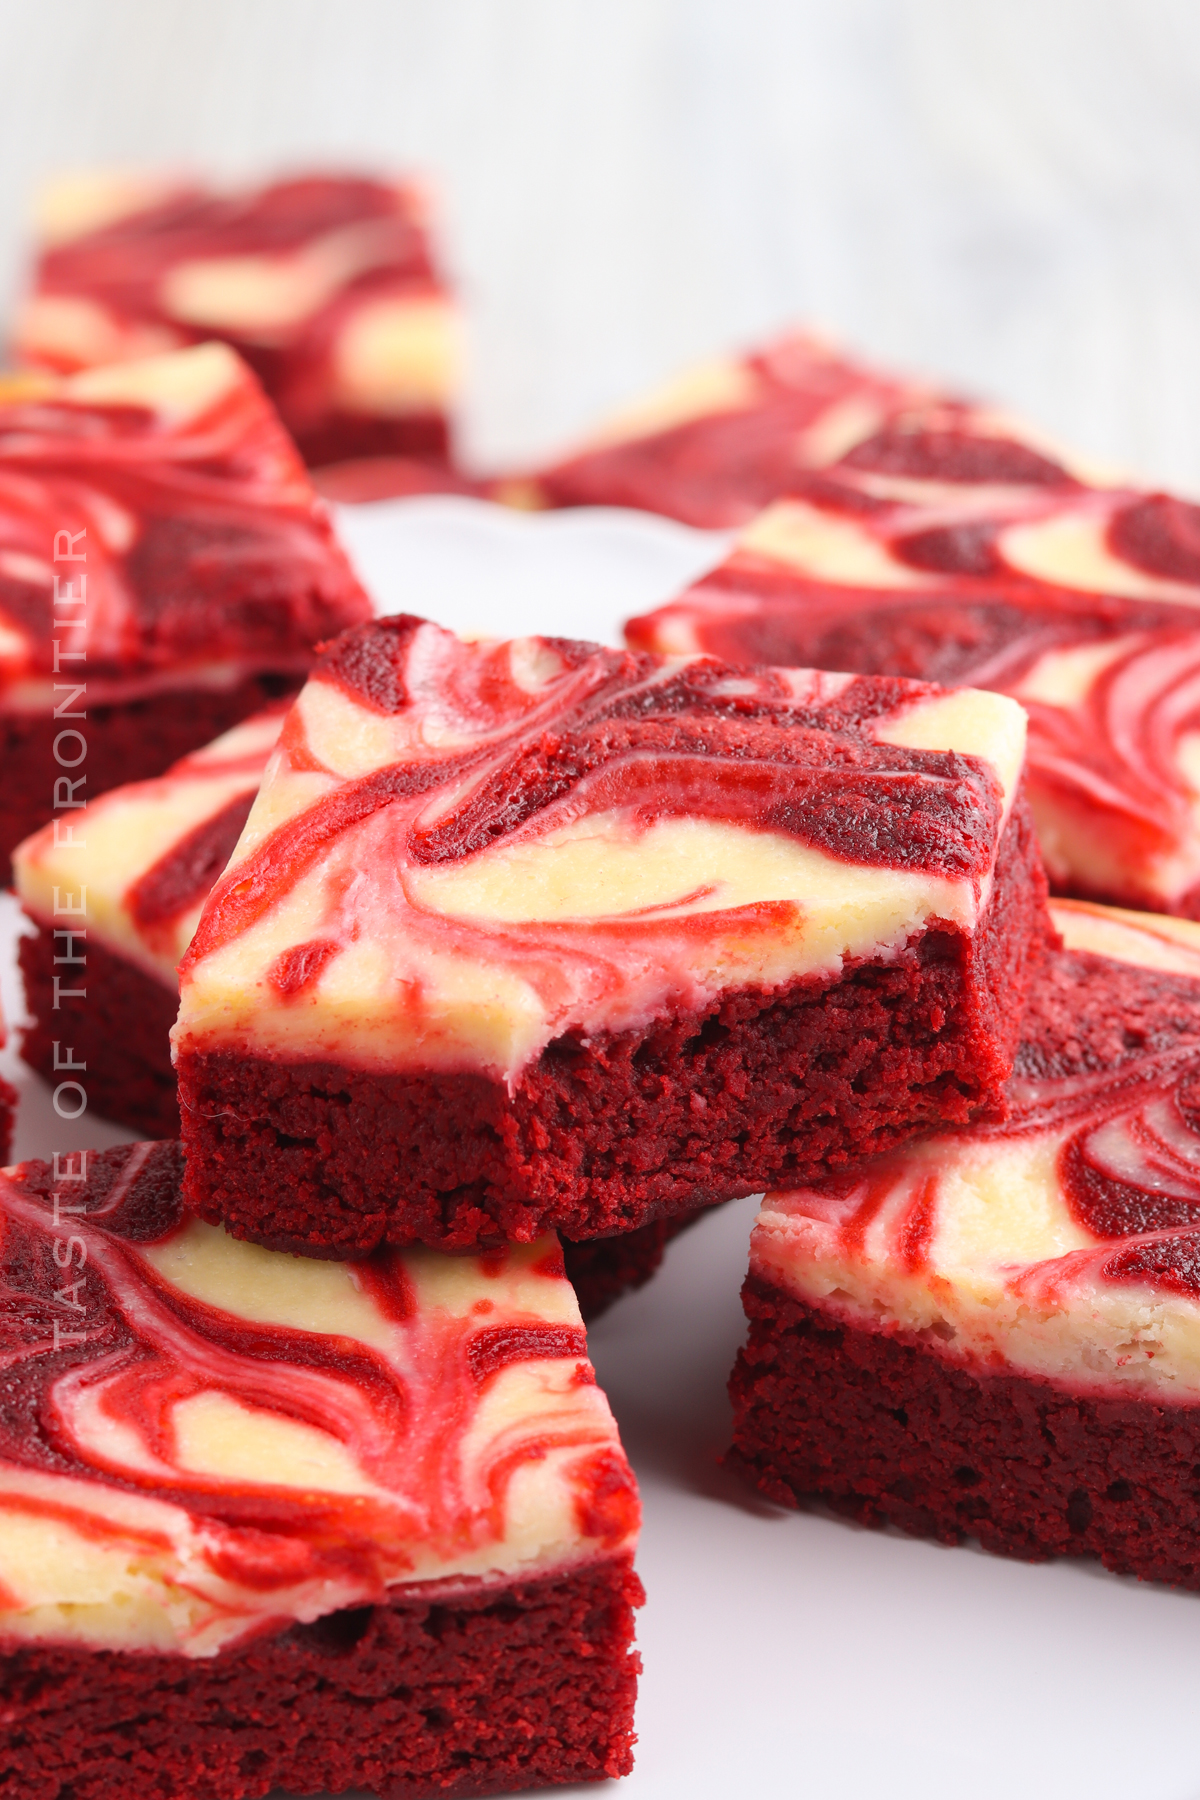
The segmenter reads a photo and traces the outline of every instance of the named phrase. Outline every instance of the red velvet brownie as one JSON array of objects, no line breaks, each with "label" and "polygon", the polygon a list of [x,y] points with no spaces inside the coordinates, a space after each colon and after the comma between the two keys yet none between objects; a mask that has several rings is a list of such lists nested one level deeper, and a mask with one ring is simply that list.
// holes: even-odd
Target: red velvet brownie
[{"label": "red velvet brownie", "polygon": [[0,857],[53,814],[62,844],[86,838],[84,804],[118,782],[152,776],[305,678],[315,642],[370,615],[370,604],[335,538],[292,446],[254,378],[229,349],[216,344],[62,379],[29,375],[0,383]]},{"label": "red velvet brownie", "polygon": [[161,777],[112,789],[89,804],[83,844],[57,845],[53,825],[46,826],[13,852],[14,884],[25,913],[38,929],[18,945],[28,1010],[35,1022],[22,1033],[22,1057],[52,1084],[66,1061],[86,1067],[89,1104],[101,1114],[154,1136],[178,1136],[179,1116],[168,1037],[178,1010],[177,964],[189,944],[204,901],[236,845],[280,731],[287,702],[279,702],[176,764]]},{"label": "red velvet brownie", "polygon": [[612,422],[569,458],[499,492],[514,503],[535,506],[616,505],[662,513],[701,528],[741,527],[790,486],[799,473],[832,465],[857,446],[926,416],[931,408],[960,426],[994,432],[1005,428],[998,415],[855,362],[811,334],[797,330],[752,352],[696,366]]},{"label": "red velvet brownie", "polygon": [[1010,699],[916,684],[639,655],[560,639],[465,643],[432,624],[401,616],[355,629],[330,648],[297,702],[231,865],[212,893],[184,962],[176,1048],[190,1205],[239,1234],[315,1254],[357,1256],[384,1239],[459,1249],[502,1238],[525,1241],[552,1223],[572,1239],[615,1234],[878,1148],[930,1123],[989,1114],[998,1105],[1044,924],[1043,879],[1020,791],[1025,716]]},{"label": "red velvet brownie", "polygon": [[631,1559],[638,1526],[637,1493],[606,1401],[596,1385],[576,1304],[553,1237],[476,1258],[387,1250],[356,1266],[286,1256],[237,1242],[182,1211],[177,1144],[142,1144],[18,1166],[0,1176],[5,1404],[0,1422],[0,1667],[6,1726],[0,1793],[57,1800],[123,1800],[133,1782],[165,1794],[225,1797],[351,1789],[389,1796],[475,1794],[617,1775],[629,1770],[637,1657],[632,1653],[632,1609],[642,1597]]},{"label": "red velvet brownie", "polygon": [[1200,508],[1163,494],[1096,484],[1025,440],[915,427],[882,433],[763,513],[723,564],[674,603],[626,627],[631,644],[668,653],[697,652],[970,684],[1009,693],[1030,715],[1028,788],[1051,884],[1059,892],[1187,916],[1200,913]]},{"label": "red velvet brownie", "polygon": [[[195,930],[204,901],[235,847],[282,726],[285,703],[278,704],[175,765],[164,777],[111,790],[90,806],[85,846],[56,847],[50,825],[20,845],[13,856],[16,892],[35,931],[18,943],[27,1009],[34,1021],[21,1032],[21,1056],[52,1085],[61,1080],[64,1065],[85,1070],[90,1109],[153,1137],[179,1134],[177,1089],[168,1040],[178,1011],[177,966]],[[566,1267],[585,1318],[594,1318],[623,1293],[647,1282],[661,1264],[667,1241],[691,1219],[657,1220],[618,1238],[563,1244]],[[12,1091],[0,1084],[0,1123]]]},{"label": "red velvet brownie", "polygon": [[751,1335],[733,1376],[735,1460],[776,1500],[818,1495],[854,1517],[952,1541],[973,1535],[988,1548],[1022,1557],[1093,1554],[1114,1570],[1200,1587],[1200,925],[1066,901],[1051,908],[1065,941],[1033,988],[1009,1092],[1012,1110],[1007,1122],[936,1136],[816,1185],[766,1197],[754,1232],[745,1300]]},{"label": "red velvet brownie", "polygon": [[233,345],[258,374],[310,464],[381,454],[447,460],[448,410],[458,381],[455,309],[433,262],[426,197],[418,185],[355,175],[311,174],[243,192],[218,192],[195,182],[124,178],[102,174],[64,179],[44,192],[39,220],[43,244],[33,292],[19,315],[15,348],[25,361],[59,370],[74,370],[219,338]]}]

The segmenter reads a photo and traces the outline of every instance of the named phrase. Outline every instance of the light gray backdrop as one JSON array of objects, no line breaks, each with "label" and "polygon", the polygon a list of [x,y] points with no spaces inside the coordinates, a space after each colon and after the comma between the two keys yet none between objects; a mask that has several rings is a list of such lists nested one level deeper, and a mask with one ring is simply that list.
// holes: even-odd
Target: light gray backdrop
[{"label": "light gray backdrop", "polygon": [[1013,403],[1089,451],[1200,491],[1200,12],[1195,0],[325,0],[0,0],[5,105],[0,110],[0,287],[11,293],[21,266],[25,194],[41,171],[82,162],[187,162],[234,174],[327,159],[424,166],[442,185],[448,253],[469,307],[473,364],[468,441],[485,460],[538,452],[684,360],[808,315],[879,356],[953,378]]}]

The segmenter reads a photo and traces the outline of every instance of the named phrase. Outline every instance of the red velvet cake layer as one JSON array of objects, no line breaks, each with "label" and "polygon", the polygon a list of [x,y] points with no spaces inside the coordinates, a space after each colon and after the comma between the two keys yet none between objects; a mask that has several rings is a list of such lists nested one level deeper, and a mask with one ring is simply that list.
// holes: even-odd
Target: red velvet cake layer
[{"label": "red velvet cake layer", "polygon": [[800,1302],[778,1288],[751,1277],[742,1294],[752,1327],[730,1383],[735,1412],[733,1462],[770,1497],[788,1506],[811,1495],[865,1524],[889,1524],[952,1544],[973,1536],[989,1550],[1033,1560],[1059,1555],[1092,1555],[1113,1571],[1200,1589],[1200,1408],[1072,1392],[1031,1376],[968,1369],[905,1335],[867,1330]]},{"label": "red velvet cake layer", "polygon": [[23,1645],[0,1654],[0,1689],[6,1726],[0,1793],[16,1800],[125,1800],[135,1790],[179,1800],[243,1800],[271,1792],[366,1791],[387,1800],[491,1793],[622,1775],[630,1770],[637,1658],[631,1647],[634,1608],[644,1596],[627,1557],[617,1557],[538,1580],[371,1606],[336,1613],[210,1659]]},{"label": "red velvet cake layer", "polygon": [[1045,884],[1026,809],[1018,801],[998,855],[992,904],[973,945],[957,930],[930,929],[895,959],[845,968],[840,979],[804,978],[781,990],[728,993],[703,1014],[677,1016],[641,1033],[556,1040],[521,1077],[514,1093],[482,1073],[405,1075],[185,1049],[178,1062],[188,1159],[186,1198],[201,1216],[269,1246],[334,1257],[361,1256],[380,1242],[421,1242],[446,1250],[533,1236],[550,1226],[576,1238],[600,1237],[765,1187],[812,1178],[825,1166],[872,1153],[933,1123],[990,1113],[1007,1072],[1022,1005],[1041,944]]},{"label": "red velvet cake layer", "polygon": [[[90,705],[86,725],[88,794],[92,798],[120,784],[160,776],[170,765],[300,685],[298,673],[250,676],[229,689],[181,688],[117,704]],[[53,817],[54,778],[60,773],[52,748],[62,724],[40,714],[0,713],[0,765],[6,773],[0,797],[0,850],[6,883],[10,878],[9,858],[17,844]]]},{"label": "red velvet cake layer", "polygon": [[[177,1012],[178,999],[156,980],[91,938],[85,978],[81,966],[54,967],[52,942],[44,930],[20,940],[19,956],[28,1007],[35,1021],[21,1033],[21,1057],[51,1085],[60,1078],[54,1067],[54,1041],[70,1046],[74,1059],[86,1062],[89,1110],[155,1138],[175,1138],[180,1128],[175,1074],[170,1061],[169,1033]],[[564,1263],[586,1321],[595,1318],[625,1292],[643,1286],[660,1267],[667,1242],[691,1220],[656,1219],[640,1229],[615,1238],[574,1243],[563,1239]],[[0,1083],[0,1155],[6,1155],[14,1093]],[[53,975],[65,985],[87,985],[87,998],[61,998],[57,1013],[53,1006]]]},{"label": "red velvet cake layer", "polygon": [[[28,1008],[35,1022],[21,1033],[21,1057],[52,1086],[61,1076],[55,1071],[55,1042],[69,1046],[74,1059],[86,1063],[89,1110],[155,1138],[178,1137],[179,1111],[175,1074],[170,1061],[169,1033],[178,1009],[177,996],[138,968],[91,937],[85,976],[81,965],[54,966],[54,946],[45,930],[19,940],[19,957]],[[586,1321],[595,1318],[625,1292],[643,1286],[660,1267],[667,1242],[691,1220],[654,1220],[642,1228],[613,1239],[562,1244],[565,1267]],[[0,1157],[6,1156],[15,1093],[0,1082]],[[61,993],[57,1012],[53,1005],[55,973],[64,987],[86,985],[86,997],[72,999]]]},{"label": "red velvet cake layer", "polygon": [[[69,1051],[75,1063],[85,1063],[89,1109],[152,1138],[178,1137],[179,1115],[175,1077],[170,1063],[169,1033],[179,1007],[177,994],[89,934],[86,963],[55,964],[55,944],[47,927],[19,940],[19,958],[28,1009],[35,1022],[21,1032],[21,1057],[51,1085],[64,1078],[55,1068],[55,1042],[60,1043],[60,1064]],[[54,1004],[54,976],[60,979],[58,1008]],[[69,990],[81,988],[86,992],[73,997]]]},{"label": "red velvet cake layer", "polygon": [[[153,978],[91,937],[85,976],[81,965],[54,966],[54,947],[45,929],[19,940],[19,955],[27,1006],[35,1021],[21,1032],[21,1057],[51,1085],[61,1078],[54,1068],[56,1040],[86,1065],[89,1110],[155,1138],[178,1137],[179,1113],[175,1074],[170,1061],[169,1033],[177,1012],[177,997]],[[667,1242],[692,1220],[688,1217],[657,1220],[616,1238],[562,1243],[566,1273],[577,1293],[582,1314],[590,1322],[626,1292],[646,1284],[661,1265]],[[14,1093],[0,1083],[0,1155],[6,1155]],[[87,985],[86,998],[61,997],[58,1010],[53,1007],[55,973],[64,987]]]}]

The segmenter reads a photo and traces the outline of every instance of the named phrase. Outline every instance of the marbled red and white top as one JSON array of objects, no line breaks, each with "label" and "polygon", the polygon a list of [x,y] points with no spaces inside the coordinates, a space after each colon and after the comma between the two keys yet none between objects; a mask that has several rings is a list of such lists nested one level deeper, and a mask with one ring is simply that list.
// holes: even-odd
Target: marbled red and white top
[{"label": "marbled red and white top", "polygon": [[[805,473],[840,464],[924,420],[934,420],[939,429],[1014,445],[1014,426],[1001,414],[854,360],[810,332],[794,331],[751,352],[699,365],[617,417],[570,455],[514,487],[514,498],[529,505],[624,505],[661,513],[701,528],[742,528]],[[1048,460],[1027,449],[1024,463]]]},{"label": "marbled red and white top", "polygon": [[33,293],[18,314],[15,338],[18,355],[29,363],[66,372],[219,338],[233,345],[256,370],[295,437],[308,443],[338,418],[441,416],[457,387],[458,344],[454,308],[433,262],[426,195],[418,183],[315,172],[245,192],[219,192],[197,182],[166,177],[135,179],[99,173],[65,178],[44,191],[40,211],[42,246]]},{"label": "marbled red and white top", "polygon": [[751,1275],[871,1330],[917,1334],[928,1351],[980,1369],[1035,1374],[1079,1391],[1141,1393],[1147,1400],[1200,1404],[1200,924],[1061,900],[1050,908],[1065,941],[1032,994],[1009,1088],[1010,1116],[1004,1123],[938,1134],[810,1188],[766,1196],[752,1238]]},{"label": "marbled red and white top", "polygon": [[475,1258],[388,1251],[356,1265],[299,1258],[237,1242],[182,1213],[179,1146],[142,1144],[88,1155],[84,1180],[76,1156],[62,1159],[65,1176],[38,1162],[0,1173],[0,1348],[5,1364],[5,1405],[0,1411],[0,1642],[44,1641],[205,1657],[252,1636],[377,1600],[414,1582],[451,1588],[539,1575],[633,1547],[639,1523],[637,1493],[607,1403],[595,1383],[576,1302],[554,1237]]},{"label": "marbled red and white top", "polygon": [[211,895],[184,963],[176,1051],[226,1046],[257,1055],[328,1060],[368,1068],[484,1069],[510,1082],[562,1032],[631,1031],[736,987],[774,988],[805,975],[836,979],[848,958],[891,957],[934,919],[970,935],[987,916],[996,855],[1022,772],[1025,718],[1013,701],[964,690],[632,654],[558,638],[466,643],[434,625],[403,616],[358,629],[333,645],[294,706],[237,850]]},{"label": "marbled red and white top", "polygon": [[626,627],[631,644],[668,653],[697,652],[971,684],[1009,693],[1030,715],[1029,790],[1051,881],[1064,891],[1194,916],[1200,907],[1200,507],[1167,495],[1087,481],[1031,444],[967,434],[947,423],[945,429],[894,429],[858,446],[835,467],[802,481],[750,526],[726,561],[679,599]]},{"label": "marbled red and white top", "polygon": [[278,737],[289,702],[282,701],[225,732],[212,743],[181,759],[161,776],[109,790],[88,804],[85,824],[68,843],[59,843],[52,823],[19,844],[13,856],[13,885],[26,913],[48,929],[54,921],[56,889],[79,898],[78,924],[89,936],[175,990],[177,965],[190,941],[209,891],[224,869],[242,831]]},{"label": "marbled red and white top", "polygon": [[226,346],[212,345],[68,377],[15,377],[0,383],[0,708],[38,712],[62,703],[71,682],[85,683],[88,707],[179,687],[231,686],[260,671],[304,674],[316,642],[370,615],[370,606],[290,441],[253,375]]}]

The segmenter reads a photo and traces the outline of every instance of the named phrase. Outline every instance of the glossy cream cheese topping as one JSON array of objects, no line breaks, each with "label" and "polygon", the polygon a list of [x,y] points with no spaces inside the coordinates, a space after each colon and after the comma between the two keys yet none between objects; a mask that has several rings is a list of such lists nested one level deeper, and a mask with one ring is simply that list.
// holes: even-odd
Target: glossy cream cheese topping
[{"label": "glossy cream cheese topping", "polygon": [[[315,1057],[378,1067],[482,1067],[511,1081],[558,1034],[640,1029],[670,1009],[701,1007],[729,988],[774,987],[807,975],[835,979],[848,958],[889,958],[936,919],[971,934],[987,909],[995,852],[1023,768],[1024,715],[1009,699],[903,686],[882,703],[875,684],[799,671],[722,671],[721,665],[637,659],[547,639],[465,645],[432,625],[412,624],[379,683],[402,681],[407,700],[389,712],[328,673],[310,681],[296,706],[226,876],[214,892],[186,966],[176,1048],[228,1042],[283,1058]],[[846,835],[862,806],[889,816],[900,798],[946,821],[945,860],[906,865],[902,837],[894,854]],[[392,627],[385,622],[368,638],[373,655]],[[346,656],[362,672],[367,648]]]},{"label": "glossy cream cheese topping", "polygon": [[[46,930],[69,925],[173,988],[177,986],[176,966],[191,939],[206,895],[225,858],[210,867],[222,823],[242,799],[247,811],[284,723],[282,708],[243,722],[202,750],[184,758],[162,777],[109,790],[77,813],[66,830],[52,822],[19,845],[13,856],[14,884],[23,908]],[[150,881],[157,877],[158,897],[146,905]],[[225,852],[233,847],[243,815],[238,815]],[[209,879],[194,880],[195,868],[210,868]]]},{"label": "glossy cream cheese topping", "polygon": [[[232,1240],[220,1230],[176,1215],[148,1242],[130,1243],[121,1226],[131,1187],[166,1147],[136,1146],[113,1188],[69,1221],[12,1172],[0,1178],[0,1258],[19,1323],[5,1354],[24,1426],[0,1444],[0,1637],[210,1656],[247,1635],[370,1602],[411,1583],[491,1581],[533,1575],[632,1546],[638,1522],[636,1493],[607,1403],[594,1382],[576,1302],[553,1238],[475,1259],[414,1250],[356,1265],[298,1258]],[[70,1271],[47,1276],[56,1242]],[[79,1197],[60,1189],[60,1209]]]},{"label": "glossy cream cheese topping", "polygon": [[[1093,1096],[1077,1079],[1030,1078],[1008,1126],[931,1138],[822,1187],[766,1197],[753,1233],[751,1271],[798,1296],[875,1330],[915,1333],[930,1350],[982,1370],[1007,1369],[1094,1391],[1135,1392],[1148,1398],[1200,1404],[1200,1289],[1188,1272],[1194,1265],[1193,1233],[1200,1224],[1200,1146],[1187,1083],[1200,1075],[1200,1048],[1168,1058],[1163,1073],[1145,1067]],[[1055,902],[1051,911],[1067,947],[1131,967],[1196,983],[1194,1005],[1200,1004],[1200,924],[1077,903]],[[1098,1231],[1097,1216],[1072,1198],[1072,1171],[1082,1157],[1094,1195],[1113,1182],[1126,1220],[1132,1203],[1145,1208],[1145,1230]],[[1153,1212],[1172,1208],[1166,1228]]]}]

